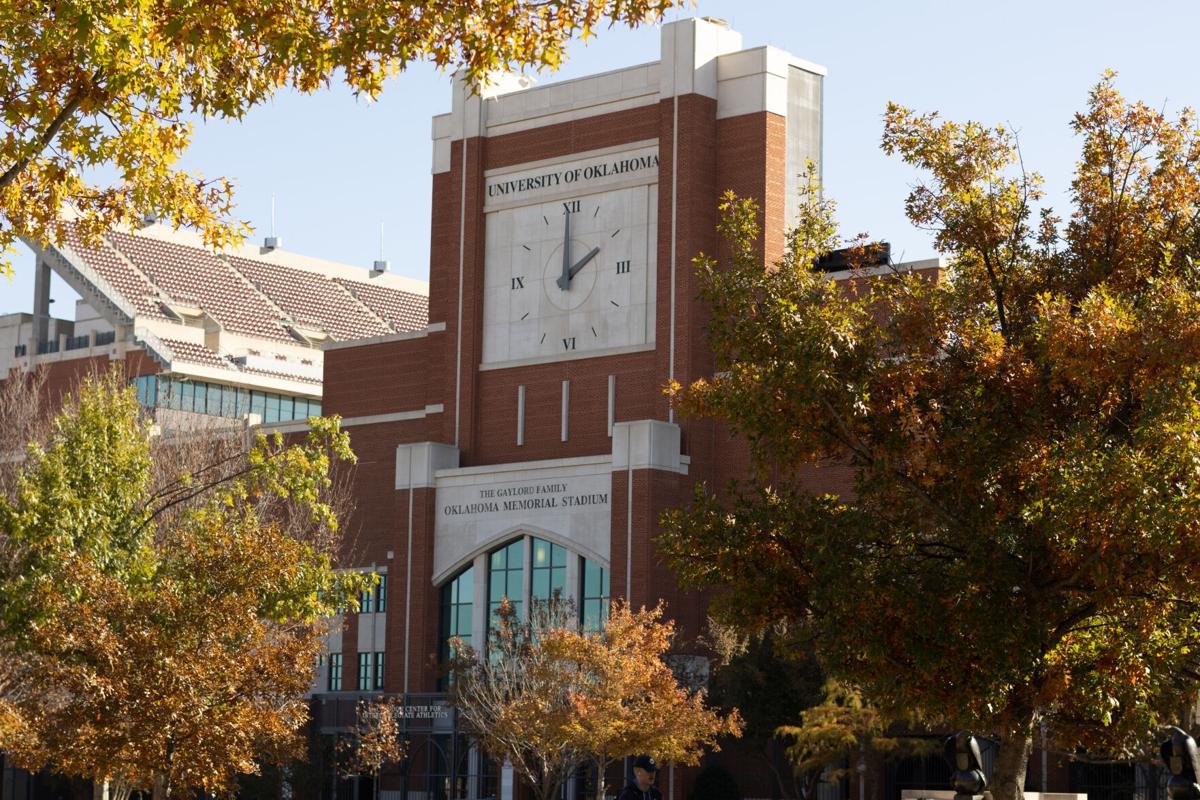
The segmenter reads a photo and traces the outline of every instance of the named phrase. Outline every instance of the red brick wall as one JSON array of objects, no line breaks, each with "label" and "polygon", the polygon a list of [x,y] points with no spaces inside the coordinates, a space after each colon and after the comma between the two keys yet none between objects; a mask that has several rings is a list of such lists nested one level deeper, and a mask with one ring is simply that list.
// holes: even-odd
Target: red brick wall
[{"label": "red brick wall", "polygon": [[439,332],[423,337],[329,350],[325,353],[323,407],[324,413],[337,413],[347,418],[419,410],[428,405],[442,402],[442,376],[445,366],[443,358],[446,335]]}]

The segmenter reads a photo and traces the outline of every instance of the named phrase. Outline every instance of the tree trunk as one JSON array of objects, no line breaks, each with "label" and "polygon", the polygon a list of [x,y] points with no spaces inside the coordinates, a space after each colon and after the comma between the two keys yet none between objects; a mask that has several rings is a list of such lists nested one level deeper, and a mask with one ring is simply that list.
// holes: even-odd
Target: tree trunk
[{"label": "tree trunk", "polygon": [[605,775],[606,765],[602,759],[597,759],[596,763],[597,773],[597,783],[596,796],[595,800],[605,800]]},{"label": "tree trunk", "polygon": [[993,800],[1024,800],[1024,788],[1029,756],[1031,751],[1033,722],[1031,717],[1028,724],[1024,726],[1024,730],[1016,732],[1002,741],[995,765],[991,790]]}]

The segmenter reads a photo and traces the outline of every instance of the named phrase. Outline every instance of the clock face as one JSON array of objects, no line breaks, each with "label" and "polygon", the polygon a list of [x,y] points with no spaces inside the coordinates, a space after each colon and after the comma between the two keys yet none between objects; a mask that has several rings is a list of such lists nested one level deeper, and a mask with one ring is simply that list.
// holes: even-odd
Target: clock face
[{"label": "clock face", "polygon": [[486,219],[484,363],[550,359],[646,346],[653,342],[653,306],[652,265],[654,261],[656,188],[647,185],[589,194],[492,212]]}]

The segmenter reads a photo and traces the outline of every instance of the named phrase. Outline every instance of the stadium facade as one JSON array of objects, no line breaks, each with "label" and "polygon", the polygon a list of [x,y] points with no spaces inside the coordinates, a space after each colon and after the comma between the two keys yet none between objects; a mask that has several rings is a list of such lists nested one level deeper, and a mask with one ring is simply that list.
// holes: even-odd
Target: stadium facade
[{"label": "stadium facade", "polygon": [[[612,597],[647,606],[664,600],[685,641],[693,641],[705,624],[705,598],[680,589],[653,544],[660,512],[687,501],[697,481],[721,484],[746,473],[746,447],[711,420],[677,418],[661,389],[712,373],[692,260],[697,253],[720,253],[716,224],[720,194],[729,189],[760,204],[764,258],[780,257],[807,161],[821,165],[824,69],[773,47],[748,47],[721,20],[687,19],[661,27],[661,60],[531,89],[514,80],[481,97],[456,81],[450,113],[433,118],[429,283],[313,259],[267,246],[213,254],[188,235],[153,224],[86,246],[76,235],[38,254],[34,313],[0,317],[0,370],[46,368],[57,392],[86,371],[120,361],[162,428],[229,419],[299,434],[309,413],[340,414],[358,457],[346,568],[376,571],[384,580],[330,636],[313,691],[314,733],[324,743],[351,724],[359,697],[402,694],[411,746],[407,763],[372,783],[340,779],[319,746],[315,773],[289,790],[305,797],[401,800],[508,798],[519,792],[508,769],[489,762],[463,739],[441,693],[450,637],[484,642],[492,611],[505,595],[523,609],[557,591],[574,600],[584,626],[599,626]],[[942,787],[947,775],[926,759],[906,766],[875,762],[854,777],[860,798],[895,800],[903,789]],[[72,321],[49,314],[49,273],[58,273],[80,296]],[[846,492],[852,479],[844,466],[811,469],[813,489]],[[692,772],[668,768],[658,782],[667,800],[688,797]],[[771,783],[760,770],[733,767],[746,795],[768,796]],[[4,798],[34,793],[12,770],[5,770]],[[565,800],[587,796],[587,775],[568,787]],[[1061,766],[1048,776],[1042,761],[1041,783],[1067,784]],[[914,270],[939,270],[940,261],[902,265]],[[701,670],[706,662],[698,646],[688,657]],[[826,791],[836,798],[851,790],[845,782]]]}]

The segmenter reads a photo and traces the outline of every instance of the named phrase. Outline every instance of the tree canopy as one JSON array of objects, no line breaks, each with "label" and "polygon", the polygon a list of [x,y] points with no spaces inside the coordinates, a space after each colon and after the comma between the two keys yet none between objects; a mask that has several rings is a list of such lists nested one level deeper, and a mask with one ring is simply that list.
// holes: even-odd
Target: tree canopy
[{"label": "tree canopy", "polygon": [[[934,232],[946,268],[924,273],[895,269],[835,283],[813,269],[819,256],[840,245],[830,202],[810,185],[782,262],[763,265],[754,204],[727,196],[720,226],[730,256],[697,258],[703,298],[713,308],[709,337],[716,359],[716,374],[673,392],[685,412],[719,417],[750,442],[756,481],[735,487],[728,503],[701,486],[691,507],[667,515],[661,544],[688,584],[724,586],[716,611],[752,630],[781,618],[812,627],[817,655],[829,675],[859,689],[886,713],[997,734],[1002,741],[995,792],[999,800],[1019,797],[1033,728],[1043,719],[1058,742],[1120,754],[1136,747],[1194,694],[1200,674],[1200,589],[1192,579],[1200,565],[1200,293],[1200,136],[1190,110],[1175,117],[1122,98],[1107,74],[1072,123],[1082,143],[1066,221],[1038,207],[1042,179],[1024,169],[1013,132],[888,106],[882,146],[926,175],[906,202],[911,221]],[[852,493],[812,492],[812,470],[834,465],[853,468]]]},{"label": "tree canopy", "polygon": [[[110,783],[119,798],[139,789],[160,797],[197,790],[218,794],[241,773],[256,772],[258,761],[287,758],[302,744],[298,731],[308,718],[305,696],[314,677],[325,621],[369,583],[367,576],[333,570],[326,529],[337,525],[326,499],[333,462],[353,457],[336,420],[316,420],[306,443],[290,446],[260,437],[248,455],[164,479],[156,469],[148,423],[141,418],[134,394],[116,374],[86,380],[54,421],[46,441],[30,444],[11,492],[0,499],[0,744],[17,765]],[[303,514],[304,523],[285,526],[281,501]]]},{"label": "tree canopy", "polygon": [[[415,61],[430,61],[443,68],[461,68],[472,84],[483,84],[492,71],[559,66],[571,37],[588,37],[604,20],[633,26],[659,18],[675,0],[449,0],[432,4],[381,0],[213,0],[163,3],[150,0],[66,0],[54,3],[9,3],[0,17],[0,193],[0,275],[11,271],[7,255],[19,237],[37,243],[61,241],[64,209],[77,213],[81,232],[91,239],[112,226],[135,223],[146,213],[201,230],[206,242],[216,247],[239,239],[246,227],[232,218],[233,186],[227,178],[206,179],[177,166],[191,139],[193,117],[237,119],[284,87],[311,93],[340,78],[356,93],[374,98],[388,78]],[[94,178],[102,166],[117,173],[110,185]]]},{"label": "tree canopy", "polygon": [[634,610],[625,603],[614,603],[602,632],[581,631],[571,603],[557,600],[539,604],[528,623],[518,620],[512,605],[505,599],[497,613],[485,654],[457,641],[450,694],[463,719],[484,750],[497,761],[508,760],[538,798],[553,800],[566,780],[582,767],[597,767],[597,798],[604,797],[604,769],[617,758],[646,751],[664,760],[695,764],[705,748],[716,748],[719,736],[740,734],[741,721],[736,708],[724,715],[708,707],[703,690],[692,692],[680,685],[665,659],[673,637],[674,623],[663,619],[663,608]]}]

